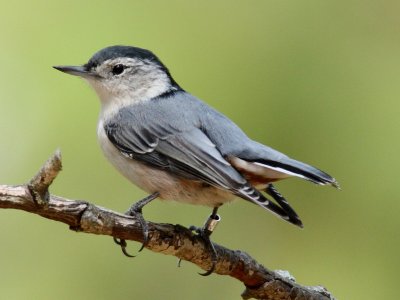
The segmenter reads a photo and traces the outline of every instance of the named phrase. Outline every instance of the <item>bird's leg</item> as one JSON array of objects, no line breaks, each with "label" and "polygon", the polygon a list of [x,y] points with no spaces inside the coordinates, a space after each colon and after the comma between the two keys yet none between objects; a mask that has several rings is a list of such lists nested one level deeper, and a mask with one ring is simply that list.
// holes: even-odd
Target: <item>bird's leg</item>
[{"label": "bird's leg", "polygon": [[[142,213],[142,211],[143,207],[158,197],[160,193],[156,192],[140,200],[132,205],[124,215],[135,216],[139,222],[141,226],[143,235],[143,242],[141,247],[138,252],[142,251],[147,244],[148,242],[148,227],[147,223],[144,219]],[[114,238],[114,242],[120,246],[122,251],[125,256],[132,257],[136,257],[134,256],[129,254],[126,250],[127,245],[126,241],[127,240]]]},{"label": "bird's leg", "polygon": [[211,253],[211,259],[212,265],[210,269],[204,273],[198,273],[203,276],[207,276],[213,273],[217,260],[218,257],[214,246],[210,239],[210,236],[213,232],[217,225],[221,219],[219,215],[217,213],[219,207],[218,206],[213,208],[213,210],[211,214],[206,221],[203,227],[200,228],[195,226],[190,226],[189,229],[197,233],[204,241],[206,245],[206,247],[210,249]]}]

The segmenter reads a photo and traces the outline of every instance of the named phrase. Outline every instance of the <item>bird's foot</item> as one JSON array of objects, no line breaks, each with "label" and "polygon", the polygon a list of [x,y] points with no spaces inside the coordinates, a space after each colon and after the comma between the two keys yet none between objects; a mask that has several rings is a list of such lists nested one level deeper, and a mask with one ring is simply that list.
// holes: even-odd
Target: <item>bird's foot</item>
[{"label": "bird's foot", "polygon": [[[211,240],[210,241],[210,236],[213,232],[221,219],[219,215],[217,213],[217,209],[214,209],[213,212],[206,221],[203,227],[190,226],[189,228],[192,232],[193,231],[199,235],[203,240],[207,249],[209,249],[211,253],[211,261],[212,265],[210,269],[207,271],[203,273],[198,273],[203,276],[208,276],[214,272],[218,257],[217,253],[213,244]],[[179,262],[178,266],[180,264],[180,260]]]},{"label": "bird's foot", "polygon": [[129,254],[127,250],[126,251],[127,244],[126,240],[122,239],[119,239],[114,237],[113,239],[115,243],[121,247],[121,250],[125,256],[133,258],[134,257],[136,256],[134,255]]},{"label": "bird's foot", "polygon": [[[143,207],[155,199],[159,196],[158,191],[137,202],[132,205],[124,215],[133,216],[138,220],[141,227],[142,228],[143,240],[141,247],[139,250],[140,253],[148,243],[149,239],[148,234],[148,225],[143,216],[142,211]],[[121,247],[123,254],[128,257],[136,257],[128,253],[126,249],[127,245],[126,240],[120,239],[114,237],[114,242]]]}]

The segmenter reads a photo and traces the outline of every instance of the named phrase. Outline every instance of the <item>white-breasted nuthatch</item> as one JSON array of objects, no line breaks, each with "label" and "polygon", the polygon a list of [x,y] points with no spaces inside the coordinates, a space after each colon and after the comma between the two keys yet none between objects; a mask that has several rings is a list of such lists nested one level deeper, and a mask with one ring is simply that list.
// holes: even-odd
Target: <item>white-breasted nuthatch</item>
[{"label": "white-breasted nuthatch", "polygon": [[[217,208],[237,196],[272,212],[290,223],[302,227],[302,222],[286,200],[270,183],[293,176],[299,177],[321,185],[329,184],[338,187],[336,180],[326,173],[314,167],[291,158],[273,149],[252,140],[232,121],[203,102],[182,89],[172,77],[164,64],[150,51],[136,47],[124,46],[112,46],[98,51],[84,66],[55,66],[57,70],[86,79],[98,94],[101,102],[101,109],[98,125],[98,140],[105,155],[114,166],[129,180],[151,195],[138,203],[131,209],[130,213],[138,213],[145,204],[157,198],[213,207],[213,212],[203,229],[199,231],[212,247],[209,237],[218,218]],[[266,191],[276,202],[269,201],[260,191]]]}]

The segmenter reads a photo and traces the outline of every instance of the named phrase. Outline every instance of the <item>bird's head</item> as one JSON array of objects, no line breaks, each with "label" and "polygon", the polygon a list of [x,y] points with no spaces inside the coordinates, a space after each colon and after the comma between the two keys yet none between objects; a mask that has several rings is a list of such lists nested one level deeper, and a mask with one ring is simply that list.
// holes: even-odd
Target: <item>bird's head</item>
[{"label": "bird's head", "polygon": [[81,77],[88,81],[97,93],[103,105],[107,106],[111,105],[124,106],[151,99],[167,92],[181,89],[173,79],[165,65],[149,50],[128,46],[112,46],[103,49],[94,54],[87,63],[81,66],[55,66],[54,68],[65,73]]}]

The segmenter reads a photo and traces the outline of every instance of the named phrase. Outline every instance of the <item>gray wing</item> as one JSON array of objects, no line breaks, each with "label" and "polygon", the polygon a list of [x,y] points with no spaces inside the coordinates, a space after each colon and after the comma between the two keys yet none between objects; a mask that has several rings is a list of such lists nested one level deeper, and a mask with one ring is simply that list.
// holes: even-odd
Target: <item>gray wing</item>
[{"label": "gray wing", "polygon": [[[243,196],[243,189],[248,187],[248,184],[244,177],[225,160],[215,146],[201,129],[192,126],[183,130],[170,125],[163,121],[165,118],[157,119],[153,119],[150,125],[145,119],[139,121],[130,113],[127,120],[125,116],[119,117],[117,122],[110,121],[104,126],[106,134],[115,147],[119,149],[125,156],[144,162],[153,167],[167,170],[173,174],[182,177],[195,180],[200,180],[217,187],[229,190],[235,194]],[[247,189],[245,194],[246,198],[258,198],[253,189]]]}]

